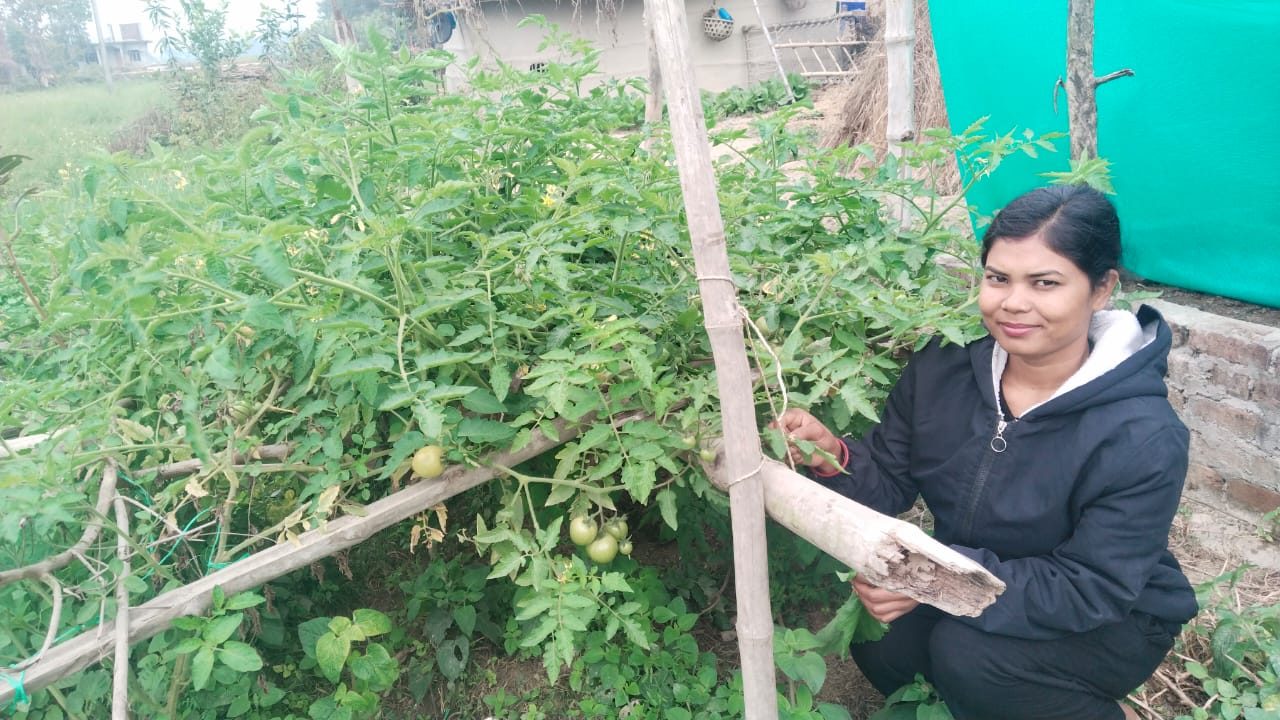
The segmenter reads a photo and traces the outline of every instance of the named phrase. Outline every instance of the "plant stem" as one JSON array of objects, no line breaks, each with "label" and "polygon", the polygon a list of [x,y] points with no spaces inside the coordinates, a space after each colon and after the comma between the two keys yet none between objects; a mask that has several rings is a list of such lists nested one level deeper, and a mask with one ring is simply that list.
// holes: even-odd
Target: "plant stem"
[{"label": "plant stem", "polygon": [[20,283],[29,302],[40,317],[42,322],[48,322],[48,315],[32,291],[20,267],[12,246],[11,238],[0,227],[0,241],[4,245],[12,271]]},{"label": "plant stem", "polygon": [[164,715],[171,720],[177,720],[176,710],[181,688],[185,683],[185,678],[187,674],[190,658],[190,654],[184,654],[179,656],[175,666],[168,693],[166,706],[164,710]]}]

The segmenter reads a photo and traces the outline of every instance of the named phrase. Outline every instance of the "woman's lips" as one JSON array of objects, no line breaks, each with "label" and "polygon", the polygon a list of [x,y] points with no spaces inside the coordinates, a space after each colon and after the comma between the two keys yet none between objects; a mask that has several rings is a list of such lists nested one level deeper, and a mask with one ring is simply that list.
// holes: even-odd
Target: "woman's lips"
[{"label": "woman's lips", "polygon": [[1035,330],[1038,326],[1010,323],[998,323],[1005,334],[1012,337],[1021,337],[1026,335]]}]

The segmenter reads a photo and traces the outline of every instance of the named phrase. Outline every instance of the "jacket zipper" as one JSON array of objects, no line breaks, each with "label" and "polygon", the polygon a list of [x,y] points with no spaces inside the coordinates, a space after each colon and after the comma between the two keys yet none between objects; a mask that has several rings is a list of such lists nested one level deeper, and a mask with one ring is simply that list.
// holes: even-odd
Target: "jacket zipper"
[{"label": "jacket zipper", "polygon": [[1005,419],[1002,411],[998,410],[998,416],[994,434],[989,443],[991,452],[985,454],[974,481],[969,502],[965,514],[961,535],[968,543],[971,539],[972,524],[974,520],[978,504],[991,470],[995,457],[1006,450],[1008,444],[1003,435],[1009,424]]}]

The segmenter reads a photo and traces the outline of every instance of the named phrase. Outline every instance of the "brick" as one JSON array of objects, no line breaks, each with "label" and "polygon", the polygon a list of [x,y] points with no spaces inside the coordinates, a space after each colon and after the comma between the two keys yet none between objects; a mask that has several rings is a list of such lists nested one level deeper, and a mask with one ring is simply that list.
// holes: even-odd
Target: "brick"
[{"label": "brick", "polygon": [[1210,369],[1208,375],[1208,383],[1221,389],[1227,395],[1243,400],[1250,400],[1254,379],[1250,375],[1236,370],[1230,365],[1223,363],[1215,363]]},{"label": "brick", "polygon": [[1227,496],[1259,512],[1266,513],[1280,507],[1280,492],[1257,486],[1242,480],[1230,480],[1225,483],[1224,489]]},{"label": "brick", "polygon": [[1202,424],[1220,429],[1230,436],[1250,444],[1260,444],[1265,425],[1263,417],[1259,409],[1251,404],[1232,399],[1217,401],[1200,398],[1194,398],[1189,401],[1183,415],[1183,419],[1189,426]]},{"label": "brick", "polygon": [[1273,349],[1263,342],[1261,337],[1255,333],[1244,331],[1233,333],[1227,328],[1208,327],[1204,328],[1198,327],[1190,333],[1188,346],[1196,352],[1219,357],[1248,368],[1267,369],[1270,363]]},{"label": "brick", "polygon": [[1167,379],[1169,383],[1184,386],[1193,382],[1202,373],[1199,366],[1194,360],[1190,352],[1169,353]]},{"label": "brick", "polygon": [[1280,423],[1280,378],[1273,376],[1257,378],[1254,382],[1250,398],[1264,408],[1272,411],[1268,415],[1272,423]]},{"label": "brick", "polygon": [[1280,458],[1273,454],[1260,451],[1244,453],[1239,460],[1239,475],[1253,485],[1280,491]]},{"label": "brick", "polygon": [[1192,462],[1188,468],[1186,483],[1187,489],[1196,490],[1222,490],[1225,481],[1217,471],[1203,464]]},{"label": "brick", "polygon": [[1262,449],[1273,457],[1280,457],[1280,419],[1273,417],[1268,420],[1264,428],[1260,444]]},{"label": "brick", "polygon": [[[1192,427],[1189,454],[1190,464],[1200,464],[1217,472],[1223,477],[1237,477],[1243,474],[1242,459],[1251,451],[1249,446],[1229,436],[1219,428],[1202,428]],[[1262,452],[1254,447],[1252,452]]]}]

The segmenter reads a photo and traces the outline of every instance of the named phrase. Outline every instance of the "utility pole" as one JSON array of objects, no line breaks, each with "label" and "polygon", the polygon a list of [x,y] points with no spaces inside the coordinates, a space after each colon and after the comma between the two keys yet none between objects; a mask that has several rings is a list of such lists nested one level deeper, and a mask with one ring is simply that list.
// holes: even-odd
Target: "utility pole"
[{"label": "utility pole", "polygon": [[100,62],[102,66],[107,87],[109,92],[113,92],[113,82],[109,65],[109,59],[106,48],[102,28],[102,23],[97,0],[91,0],[91,7],[96,29],[98,40],[98,51]]}]

